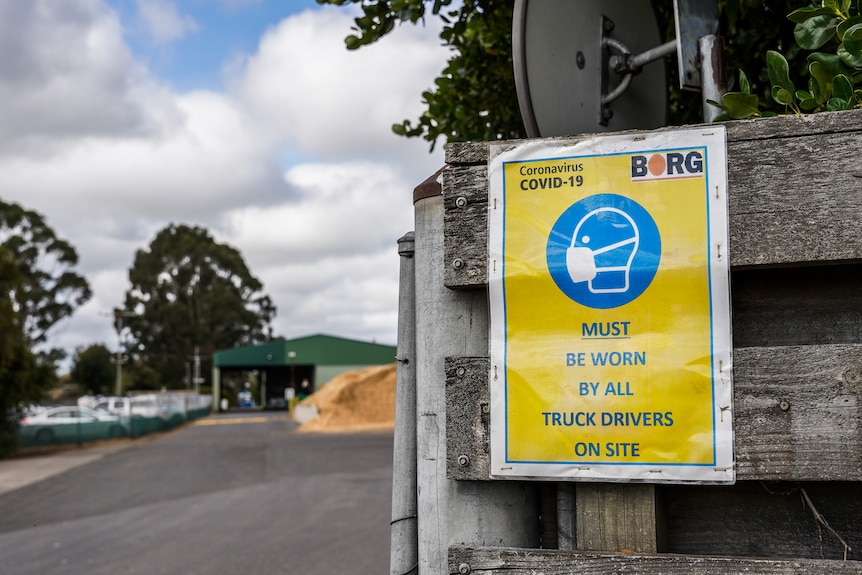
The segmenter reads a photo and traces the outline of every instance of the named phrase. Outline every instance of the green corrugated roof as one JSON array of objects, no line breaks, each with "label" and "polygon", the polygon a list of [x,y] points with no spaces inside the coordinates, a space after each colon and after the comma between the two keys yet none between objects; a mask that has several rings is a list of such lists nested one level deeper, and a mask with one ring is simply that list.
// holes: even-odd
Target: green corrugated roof
[{"label": "green corrugated roof", "polygon": [[217,351],[213,357],[214,365],[220,367],[262,367],[268,365],[290,365],[289,351],[295,353],[294,363],[298,365],[381,365],[391,363],[395,360],[396,347],[326,335],[318,334],[289,340],[278,340],[258,345]]}]

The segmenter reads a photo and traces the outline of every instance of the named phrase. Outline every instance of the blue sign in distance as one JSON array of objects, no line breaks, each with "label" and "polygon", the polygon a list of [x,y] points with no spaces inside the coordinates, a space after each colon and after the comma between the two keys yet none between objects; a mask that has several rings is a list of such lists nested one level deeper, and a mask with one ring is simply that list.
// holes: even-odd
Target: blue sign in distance
[{"label": "blue sign in distance", "polygon": [[552,227],[547,246],[546,255],[549,271],[558,288],[575,302],[594,309],[609,309],[625,305],[640,296],[648,287],[656,275],[661,257],[661,240],[658,228],[653,218],[640,204],[629,198],[614,194],[598,194],[581,199],[563,212]]}]

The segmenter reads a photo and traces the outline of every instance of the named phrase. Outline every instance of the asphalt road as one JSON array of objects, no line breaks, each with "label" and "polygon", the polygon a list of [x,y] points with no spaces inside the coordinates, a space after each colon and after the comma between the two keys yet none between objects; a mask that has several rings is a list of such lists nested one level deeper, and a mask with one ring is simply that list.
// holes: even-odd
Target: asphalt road
[{"label": "asphalt road", "polygon": [[301,434],[282,412],[256,412],[213,416],[171,432],[131,441],[125,449],[111,450],[104,457],[0,495],[0,573],[5,575],[54,574],[205,574],[209,575],[326,574],[375,575],[388,572],[393,438],[391,431],[348,434]]}]

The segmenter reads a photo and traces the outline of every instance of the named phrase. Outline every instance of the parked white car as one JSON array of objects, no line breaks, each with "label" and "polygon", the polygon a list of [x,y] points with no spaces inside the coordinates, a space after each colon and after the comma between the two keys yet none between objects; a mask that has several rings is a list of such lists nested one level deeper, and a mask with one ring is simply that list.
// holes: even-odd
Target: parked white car
[{"label": "parked white car", "polygon": [[48,409],[44,411],[24,417],[20,422],[20,433],[23,438],[31,438],[42,444],[57,442],[77,442],[114,437],[120,437],[126,434],[125,428],[120,424],[120,418],[116,415],[79,406],[61,406]]},{"label": "parked white car", "polygon": [[134,416],[139,417],[164,417],[158,398],[155,394],[146,394],[148,395],[119,397],[117,396],[103,397],[93,404],[91,400],[83,401],[84,397],[78,400],[79,405],[86,403],[91,403],[93,409],[104,412],[126,417]]},{"label": "parked white car", "polygon": [[95,410],[122,416],[130,413],[131,404],[129,397],[106,397],[91,406]]}]

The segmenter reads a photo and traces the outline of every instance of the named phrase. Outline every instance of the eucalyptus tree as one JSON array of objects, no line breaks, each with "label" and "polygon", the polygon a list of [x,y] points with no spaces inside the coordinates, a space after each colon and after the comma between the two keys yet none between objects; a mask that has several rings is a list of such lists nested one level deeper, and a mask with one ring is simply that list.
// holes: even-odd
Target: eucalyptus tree
[{"label": "eucalyptus tree", "polygon": [[38,402],[49,380],[46,371],[40,368],[34,355],[31,351],[24,329],[23,316],[17,309],[10,295],[22,289],[23,277],[18,266],[9,251],[0,246],[0,457],[9,454],[15,447],[16,416],[19,405]]},{"label": "eucalyptus tree", "polygon": [[[9,289],[6,295],[21,318],[24,334],[32,350],[47,342],[49,330],[60,321],[71,316],[75,309],[88,301],[92,294],[86,279],[75,271],[78,261],[77,251],[69,242],[58,237],[41,214],[18,205],[0,200],[0,244],[17,267],[20,274],[20,281],[17,286]],[[57,350],[40,351],[41,358],[57,358]]]},{"label": "eucalyptus tree", "polygon": [[132,361],[129,368],[137,387],[180,387],[191,383],[193,361],[196,354],[200,359],[200,376],[207,380],[212,355],[216,350],[258,343],[267,339],[276,310],[269,296],[263,293],[263,285],[248,269],[239,251],[226,244],[218,243],[205,228],[193,226],[171,224],[159,232],[147,248],[137,251],[129,275],[131,287],[127,290],[122,315],[123,324],[128,330],[128,352]]},{"label": "eucalyptus tree", "polygon": [[58,237],[39,213],[0,199],[0,454],[7,453],[14,447],[15,411],[23,404],[39,402],[47,389],[56,379],[56,362],[66,355],[61,349],[48,347],[48,332],[55,324],[68,317],[92,296],[87,281],[73,270],[78,262],[77,253],[70,243]]}]

